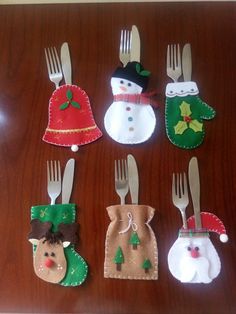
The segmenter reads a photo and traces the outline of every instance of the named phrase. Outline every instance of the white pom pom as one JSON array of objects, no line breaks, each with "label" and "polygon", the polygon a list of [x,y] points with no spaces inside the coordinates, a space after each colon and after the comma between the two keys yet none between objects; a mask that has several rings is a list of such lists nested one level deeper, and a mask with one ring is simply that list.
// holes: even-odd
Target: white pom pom
[{"label": "white pom pom", "polygon": [[76,145],[72,145],[71,148],[71,149],[73,152],[77,152],[79,149],[80,148]]},{"label": "white pom pom", "polygon": [[220,237],[220,241],[225,243],[226,242],[228,241],[228,237],[227,234],[221,234]]}]

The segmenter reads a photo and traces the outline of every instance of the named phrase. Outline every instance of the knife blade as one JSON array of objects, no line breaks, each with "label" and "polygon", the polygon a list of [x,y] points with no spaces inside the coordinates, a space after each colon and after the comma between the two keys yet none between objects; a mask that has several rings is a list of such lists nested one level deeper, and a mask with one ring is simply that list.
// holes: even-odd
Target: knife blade
[{"label": "knife blade", "polygon": [[127,156],[128,168],[128,173],[129,187],[131,196],[131,200],[132,204],[138,204],[139,183],[139,179],[137,165],[134,157],[132,157],[134,156],[130,154]]},{"label": "knife blade", "polygon": [[69,159],[66,165],[64,172],[62,186],[62,204],[67,204],[69,203],[73,185],[74,173],[75,163],[75,159],[71,158],[72,159]]},{"label": "knife blade", "polygon": [[192,157],[189,163],[189,172],[188,170],[189,182],[190,190],[192,198],[194,212],[195,222],[195,227],[196,229],[200,229],[202,228],[200,212],[200,182],[199,173],[198,162],[196,157]]},{"label": "knife blade", "polygon": [[183,75],[184,81],[191,81],[192,71],[192,64],[191,49],[191,45],[188,43],[184,45],[182,53],[182,63]]},{"label": "knife blade", "polygon": [[131,47],[130,60],[131,62],[134,61],[140,62],[140,38],[138,28],[134,25],[132,26],[131,37]]},{"label": "knife blade", "polygon": [[66,85],[67,84],[72,84],[72,75],[71,64],[71,60],[70,56],[69,47],[67,42],[64,42],[61,47],[61,59],[62,69]]}]

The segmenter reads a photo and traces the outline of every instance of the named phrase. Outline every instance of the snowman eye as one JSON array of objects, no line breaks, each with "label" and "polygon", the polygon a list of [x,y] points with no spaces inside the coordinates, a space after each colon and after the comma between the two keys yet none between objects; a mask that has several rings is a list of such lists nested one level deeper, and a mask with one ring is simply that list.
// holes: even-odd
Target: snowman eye
[{"label": "snowman eye", "polygon": [[199,251],[199,247],[195,247],[195,251]]},{"label": "snowman eye", "polygon": [[187,248],[188,251],[191,251],[191,247],[189,245]]},{"label": "snowman eye", "polygon": [[124,81],[122,80],[121,79],[120,84],[124,84]]},{"label": "snowman eye", "polygon": [[127,85],[128,85],[129,87],[133,85],[129,82]]}]

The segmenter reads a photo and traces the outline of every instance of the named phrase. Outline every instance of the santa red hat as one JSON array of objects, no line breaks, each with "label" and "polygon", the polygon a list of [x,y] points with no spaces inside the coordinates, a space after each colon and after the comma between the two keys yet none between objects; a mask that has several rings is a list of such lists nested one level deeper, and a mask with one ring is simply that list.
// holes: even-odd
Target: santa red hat
[{"label": "santa red hat", "polygon": [[[218,233],[220,236],[220,241],[223,242],[227,242],[228,240],[228,235],[226,234],[226,230],[224,225],[222,221],[215,215],[211,213],[207,212],[201,212],[201,216],[202,228],[208,231],[210,231]],[[195,229],[195,218],[196,217],[192,216],[187,220],[188,229]]]}]

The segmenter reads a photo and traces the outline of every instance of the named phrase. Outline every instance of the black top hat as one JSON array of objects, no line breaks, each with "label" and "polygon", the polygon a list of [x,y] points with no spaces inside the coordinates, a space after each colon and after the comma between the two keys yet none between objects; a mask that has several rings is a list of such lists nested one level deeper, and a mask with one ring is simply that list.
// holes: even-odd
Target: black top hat
[{"label": "black top hat", "polygon": [[150,72],[146,70],[144,70],[143,66],[139,63],[134,61],[132,62],[128,62],[126,66],[124,67],[118,67],[113,74],[112,77],[122,78],[130,81],[137,84],[138,85],[143,88],[143,91],[147,88]]}]

